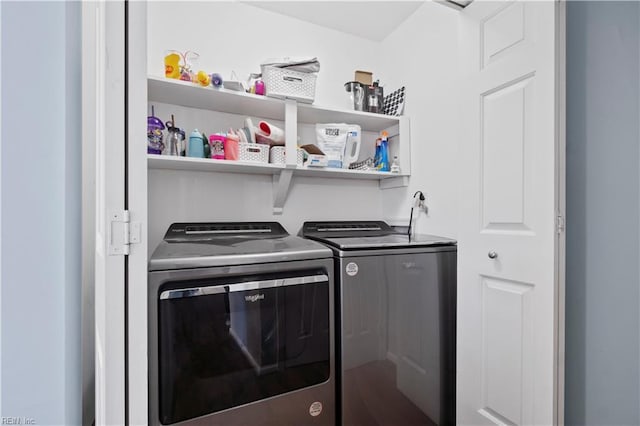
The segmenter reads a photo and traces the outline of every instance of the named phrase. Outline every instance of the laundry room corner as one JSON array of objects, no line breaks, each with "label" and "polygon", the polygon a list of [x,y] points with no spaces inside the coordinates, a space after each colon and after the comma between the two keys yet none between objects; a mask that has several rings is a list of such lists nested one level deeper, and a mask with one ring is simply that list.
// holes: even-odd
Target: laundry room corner
[{"label": "laundry room corner", "polygon": [[[422,191],[425,196],[426,211],[416,209],[414,219],[416,232],[457,237],[458,219],[458,177],[457,168],[459,116],[458,77],[458,58],[459,52],[458,17],[460,12],[433,2],[424,2],[417,10],[381,42],[380,63],[383,71],[382,78],[388,87],[406,86],[407,94],[405,112],[411,123],[411,180],[407,187],[386,190],[383,194],[383,217],[395,225],[408,225],[410,208],[415,202],[413,197],[416,191]],[[416,40],[409,44],[406,40]]]},{"label": "laundry room corner", "polygon": [[[123,231],[122,257],[108,259],[124,263],[126,315],[120,319],[120,287],[109,286],[115,320],[126,322],[124,377],[129,381],[121,384],[118,339],[111,359],[117,380],[105,383],[114,396],[121,388],[131,392],[125,401],[113,397],[105,414],[158,424],[259,424],[282,423],[319,425],[388,423],[401,424],[476,424],[486,419],[506,423],[545,423],[554,417],[555,396],[546,391],[554,382],[553,263],[554,175],[554,63],[555,9],[550,3],[476,2],[449,9],[438,2],[173,2],[146,3],[144,13],[123,1],[128,59],[124,93],[128,108],[125,211],[106,225],[107,232]],[[483,67],[474,62],[483,46],[489,46]],[[491,402],[482,399],[487,377],[490,381]],[[108,327],[117,339],[122,327]],[[119,80],[118,66],[108,77]],[[529,350],[534,340],[542,350]]]}]

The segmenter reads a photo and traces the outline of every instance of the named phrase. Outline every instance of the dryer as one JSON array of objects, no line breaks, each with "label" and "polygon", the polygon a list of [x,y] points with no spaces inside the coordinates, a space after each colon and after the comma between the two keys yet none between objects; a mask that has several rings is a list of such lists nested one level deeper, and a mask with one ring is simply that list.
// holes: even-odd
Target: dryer
[{"label": "dryer", "polygon": [[335,425],[335,388],[333,263],[331,251],[321,244],[290,235],[276,222],[249,223],[173,223],[149,261],[148,319],[149,323],[149,420],[151,425]]}]

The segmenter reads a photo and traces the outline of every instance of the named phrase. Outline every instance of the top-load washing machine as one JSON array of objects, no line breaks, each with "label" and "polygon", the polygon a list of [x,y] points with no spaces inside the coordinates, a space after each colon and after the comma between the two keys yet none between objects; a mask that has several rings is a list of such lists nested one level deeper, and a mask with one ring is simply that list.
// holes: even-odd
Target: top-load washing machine
[{"label": "top-load washing machine", "polygon": [[335,425],[335,391],[333,262],[331,251],[321,244],[290,235],[277,222],[264,223],[173,223],[149,261],[148,317],[149,321],[149,420],[151,425]]},{"label": "top-load washing machine", "polygon": [[457,249],[455,240],[427,235],[410,236],[396,232],[383,221],[347,221],[343,222],[305,222],[300,235],[321,242],[332,249],[335,260],[337,287],[336,303],[338,339],[337,345],[339,380],[339,416],[343,425],[455,425],[456,305],[456,281]]}]

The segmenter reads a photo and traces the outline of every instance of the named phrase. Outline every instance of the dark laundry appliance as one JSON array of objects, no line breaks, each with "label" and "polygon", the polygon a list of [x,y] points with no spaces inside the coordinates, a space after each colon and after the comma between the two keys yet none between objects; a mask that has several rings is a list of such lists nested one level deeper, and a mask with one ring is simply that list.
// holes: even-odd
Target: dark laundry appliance
[{"label": "dark laundry appliance", "polygon": [[398,233],[383,221],[336,221],[332,222],[305,222],[300,232],[301,236],[321,242],[333,250],[337,280],[336,303],[337,353],[339,376],[338,396],[339,416],[343,425],[455,425],[457,248],[455,240],[427,235],[410,236]]},{"label": "dark laundry appliance", "polygon": [[148,319],[149,323],[149,420],[152,425],[335,425],[334,285],[332,252],[322,244],[290,235],[276,222],[250,223],[173,223],[149,261]]}]

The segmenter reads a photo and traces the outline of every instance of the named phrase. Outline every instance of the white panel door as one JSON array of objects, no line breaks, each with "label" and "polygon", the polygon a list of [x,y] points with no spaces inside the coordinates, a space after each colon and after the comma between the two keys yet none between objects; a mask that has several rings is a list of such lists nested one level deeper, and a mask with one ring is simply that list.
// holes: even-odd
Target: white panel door
[{"label": "white panel door", "polygon": [[83,139],[85,144],[95,144],[95,350],[95,425],[125,425],[125,260],[123,254],[117,254],[112,247],[123,240],[122,226],[111,222],[120,215],[125,205],[125,123],[123,109],[125,98],[125,9],[123,1],[83,2]]},{"label": "white panel door", "polygon": [[556,82],[556,3],[552,1],[518,1],[500,2],[476,1],[460,13],[462,122],[461,153],[461,206],[459,243],[457,423],[470,425],[495,424],[551,425],[556,422],[556,266]]},{"label": "white panel door", "polygon": [[127,67],[128,139],[127,183],[128,187],[128,210],[130,211],[131,229],[137,240],[132,239],[128,261],[127,293],[128,311],[127,319],[128,339],[127,355],[128,367],[128,417],[130,425],[148,425],[148,355],[147,268],[148,257],[147,248],[147,166],[146,149],[138,143],[146,132],[146,121],[140,118],[147,114],[147,43],[147,3],[140,1],[126,2],[128,18],[127,57]]}]

